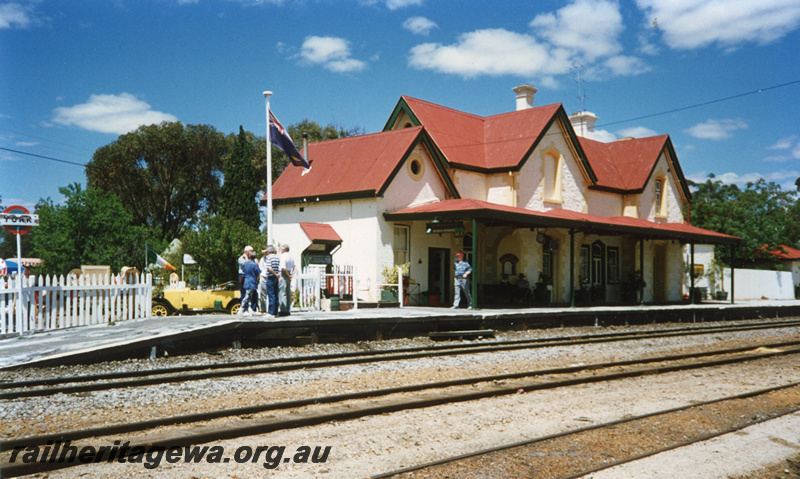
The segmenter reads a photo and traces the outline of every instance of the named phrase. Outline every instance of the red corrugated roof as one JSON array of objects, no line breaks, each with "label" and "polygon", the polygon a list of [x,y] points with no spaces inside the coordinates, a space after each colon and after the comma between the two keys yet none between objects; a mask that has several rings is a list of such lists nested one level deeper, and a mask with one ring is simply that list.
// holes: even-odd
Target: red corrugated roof
[{"label": "red corrugated roof", "polygon": [[301,227],[311,241],[336,242],[343,242],[342,238],[338,235],[331,225],[318,223],[299,222]]},{"label": "red corrugated roof", "polygon": [[644,187],[668,139],[667,134],[639,139],[621,140],[609,143],[604,143],[580,137],[579,141],[597,178],[597,186],[623,190],[636,190]]},{"label": "red corrugated roof", "polygon": [[407,96],[401,97],[451,164],[484,169],[503,168],[513,168],[519,164],[561,107],[561,103],[485,117],[470,114]]},{"label": "red corrugated roof", "polygon": [[422,127],[414,127],[365,135],[350,137],[308,144],[308,156],[311,163],[311,170],[303,176],[303,168],[288,166],[273,185],[273,199],[278,200],[283,199],[342,194],[357,192],[377,192],[386,184],[394,170],[415,142],[422,131]]},{"label": "red corrugated roof", "polygon": [[[789,260],[800,260],[800,250],[784,245],[778,245],[780,246],[776,249],[767,253],[778,259]],[[767,249],[766,245],[761,247],[756,250],[762,252]]]}]

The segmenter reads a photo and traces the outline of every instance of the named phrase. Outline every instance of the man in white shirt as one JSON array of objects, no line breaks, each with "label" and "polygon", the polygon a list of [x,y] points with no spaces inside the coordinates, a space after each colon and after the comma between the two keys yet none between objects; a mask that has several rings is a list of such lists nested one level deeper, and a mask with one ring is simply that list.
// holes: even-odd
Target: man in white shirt
[{"label": "man in white shirt", "polygon": [[269,300],[268,293],[267,280],[269,272],[268,271],[269,266],[267,260],[269,247],[266,249],[262,250],[262,256],[259,261],[260,274],[258,286],[259,309],[262,314],[267,315],[268,313]]},{"label": "man in white shirt", "polygon": [[289,252],[289,246],[284,244],[281,248],[279,290],[278,296],[279,306],[279,316],[289,316],[292,302],[291,289],[292,279],[296,272],[295,263]]}]

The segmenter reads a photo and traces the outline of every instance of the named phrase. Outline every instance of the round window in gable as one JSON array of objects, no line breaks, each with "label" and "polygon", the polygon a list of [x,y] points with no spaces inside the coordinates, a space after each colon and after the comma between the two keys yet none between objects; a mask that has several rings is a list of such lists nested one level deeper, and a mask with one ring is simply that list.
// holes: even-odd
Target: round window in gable
[{"label": "round window in gable", "polygon": [[422,158],[417,154],[413,154],[407,162],[408,173],[412,179],[416,180],[420,180],[424,173],[424,163]]}]

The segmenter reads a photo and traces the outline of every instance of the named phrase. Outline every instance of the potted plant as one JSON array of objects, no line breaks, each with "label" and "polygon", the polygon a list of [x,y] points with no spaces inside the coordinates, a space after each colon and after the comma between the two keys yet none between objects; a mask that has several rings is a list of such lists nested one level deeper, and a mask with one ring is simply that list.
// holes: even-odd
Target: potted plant
[{"label": "potted plant", "polygon": [[724,289],[724,263],[714,258],[710,263],[706,273],[709,283],[714,289],[714,296],[716,300],[721,301],[727,300],[728,294]]},{"label": "potted plant", "polygon": [[[394,265],[392,266],[384,266],[381,273],[383,280],[383,286],[381,286],[381,302],[399,302],[399,293],[396,285],[398,284],[398,266]],[[404,281],[404,285],[408,283],[404,280],[407,278],[410,266],[410,263],[406,263],[400,266],[402,270]]]},{"label": "potted plant", "polygon": [[440,288],[435,288],[429,292],[428,301],[429,301],[429,305],[433,307],[437,307],[440,306],[441,302],[441,293],[439,289]]},{"label": "potted plant", "polygon": [[637,270],[633,273],[629,274],[627,280],[622,285],[622,301],[628,303],[633,303],[637,302],[639,293],[641,291],[646,287],[646,283],[643,279],[641,272]]}]

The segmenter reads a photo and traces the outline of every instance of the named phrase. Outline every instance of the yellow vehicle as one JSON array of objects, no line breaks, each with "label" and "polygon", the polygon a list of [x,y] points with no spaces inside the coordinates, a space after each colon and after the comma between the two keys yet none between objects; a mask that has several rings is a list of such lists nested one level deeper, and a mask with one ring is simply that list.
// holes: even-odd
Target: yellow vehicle
[{"label": "yellow vehicle", "polygon": [[230,282],[211,290],[202,290],[186,288],[164,288],[163,297],[152,298],[151,316],[166,316],[175,314],[220,313],[225,312],[236,315],[240,307],[240,292],[238,286],[235,282]]}]

